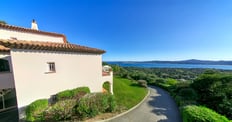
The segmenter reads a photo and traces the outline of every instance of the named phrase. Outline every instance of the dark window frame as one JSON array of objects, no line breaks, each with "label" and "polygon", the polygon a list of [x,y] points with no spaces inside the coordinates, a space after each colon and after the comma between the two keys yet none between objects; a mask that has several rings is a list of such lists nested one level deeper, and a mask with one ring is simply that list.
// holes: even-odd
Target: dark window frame
[{"label": "dark window frame", "polygon": [[47,62],[48,66],[48,70],[50,70],[47,72],[56,72],[55,63],[56,62]]},{"label": "dark window frame", "polygon": [[17,102],[16,93],[14,88],[10,88],[8,89],[0,89],[0,112],[8,110],[8,109],[17,108]]},{"label": "dark window frame", "polygon": [[0,72],[10,72],[10,68],[9,61],[4,59],[0,59]]}]

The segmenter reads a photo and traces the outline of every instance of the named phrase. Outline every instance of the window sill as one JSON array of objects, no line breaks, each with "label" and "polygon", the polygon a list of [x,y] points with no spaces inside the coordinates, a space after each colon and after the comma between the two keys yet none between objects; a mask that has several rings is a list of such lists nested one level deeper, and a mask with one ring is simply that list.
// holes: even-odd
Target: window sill
[{"label": "window sill", "polygon": [[13,106],[5,108],[0,108],[0,112],[2,112],[10,109],[17,108],[17,106]]},{"label": "window sill", "polygon": [[57,73],[54,71],[47,71],[49,72],[45,72],[45,74]]},{"label": "window sill", "polygon": [[1,72],[0,73],[1,74],[6,74],[11,73],[13,72],[7,71],[3,71]]}]

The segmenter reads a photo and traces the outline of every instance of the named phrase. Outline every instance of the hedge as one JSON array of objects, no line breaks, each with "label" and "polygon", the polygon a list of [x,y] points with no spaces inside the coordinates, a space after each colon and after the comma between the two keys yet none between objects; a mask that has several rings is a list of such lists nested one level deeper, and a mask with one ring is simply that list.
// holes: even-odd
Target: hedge
[{"label": "hedge", "polygon": [[74,97],[80,93],[82,92],[83,93],[90,93],[90,91],[88,87],[79,87],[74,89],[62,91],[56,94],[56,97],[58,101],[64,99],[69,99]]},{"label": "hedge", "polygon": [[40,99],[38,100],[37,100],[31,103],[31,104],[27,106],[26,111],[26,120],[29,121],[39,121],[44,120],[43,113],[43,112],[48,106],[48,100],[46,99]]},{"label": "hedge", "polygon": [[82,120],[86,118],[93,117],[99,114],[99,113],[112,112],[116,109],[116,102],[114,96],[110,94],[104,93],[96,93],[94,94],[88,94],[88,95],[81,98],[78,102],[76,106],[74,107],[75,115],[79,117],[80,120]]},{"label": "hedge", "polygon": [[73,110],[72,110],[73,108],[76,104],[76,100],[74,99],[65,99],[67,100],[62,100],[55,103],[54,105],[50,106],[50,108],[44,112],[45,116],[45,120],[50,121],[58,121],[69,120],[71,119],[73,114]]},{"label": "hedge", "polygon": [[226,117],[221,115],[210,109],[202,106],[188,105],[190,106],[186,106],[181,109],[182,116],[183,120],[183,122],[230,122]]}]

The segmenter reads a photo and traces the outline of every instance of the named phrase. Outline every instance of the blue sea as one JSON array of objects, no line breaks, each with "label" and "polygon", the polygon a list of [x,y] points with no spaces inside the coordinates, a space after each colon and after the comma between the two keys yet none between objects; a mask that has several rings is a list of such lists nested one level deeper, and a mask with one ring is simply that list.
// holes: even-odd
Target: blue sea
[{"label": "blue sea", "polygon": [[216,69],[231,70],[232,70],[232,65],[214,65],[198,64],[177,64],[161,63],[146,63],[130,62],[106,62],[109,64],[113,64],[118,65],[124,67],[134,67],[149,68],[203,68]]}]

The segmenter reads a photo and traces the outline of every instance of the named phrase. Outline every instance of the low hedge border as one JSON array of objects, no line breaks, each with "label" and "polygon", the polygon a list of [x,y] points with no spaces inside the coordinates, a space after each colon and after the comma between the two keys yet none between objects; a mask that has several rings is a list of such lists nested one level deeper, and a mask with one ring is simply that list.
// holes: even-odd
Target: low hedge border
[{"label": "low hedge border", "polygon": [[77,97],[75,96],[81,92],[86,93],[90,93],[90,89],[87,87],[79,87],[74,89],[62,91],[56,94],[56,98],[59,102],[59,100],[69,99],[75,97]]},{"label": "low hedge border", "polygon": [[37,100],[31,103],[31,104],[26,107],[26,112],[25,110],[26,114],[26,120],[29,121],[42,121],[44,119],[42,113],[43,115],[43,111],[48,107],[48,100],[46,99],[41,99]]},{"label": "low hedge border", "polygon": [[181,109],[182,116],[183,118],[183,122],[232,122],[226,118],[227,117],[221,115],[210,109],[202,106],[190,105],[188,106],[186,106]]}]

